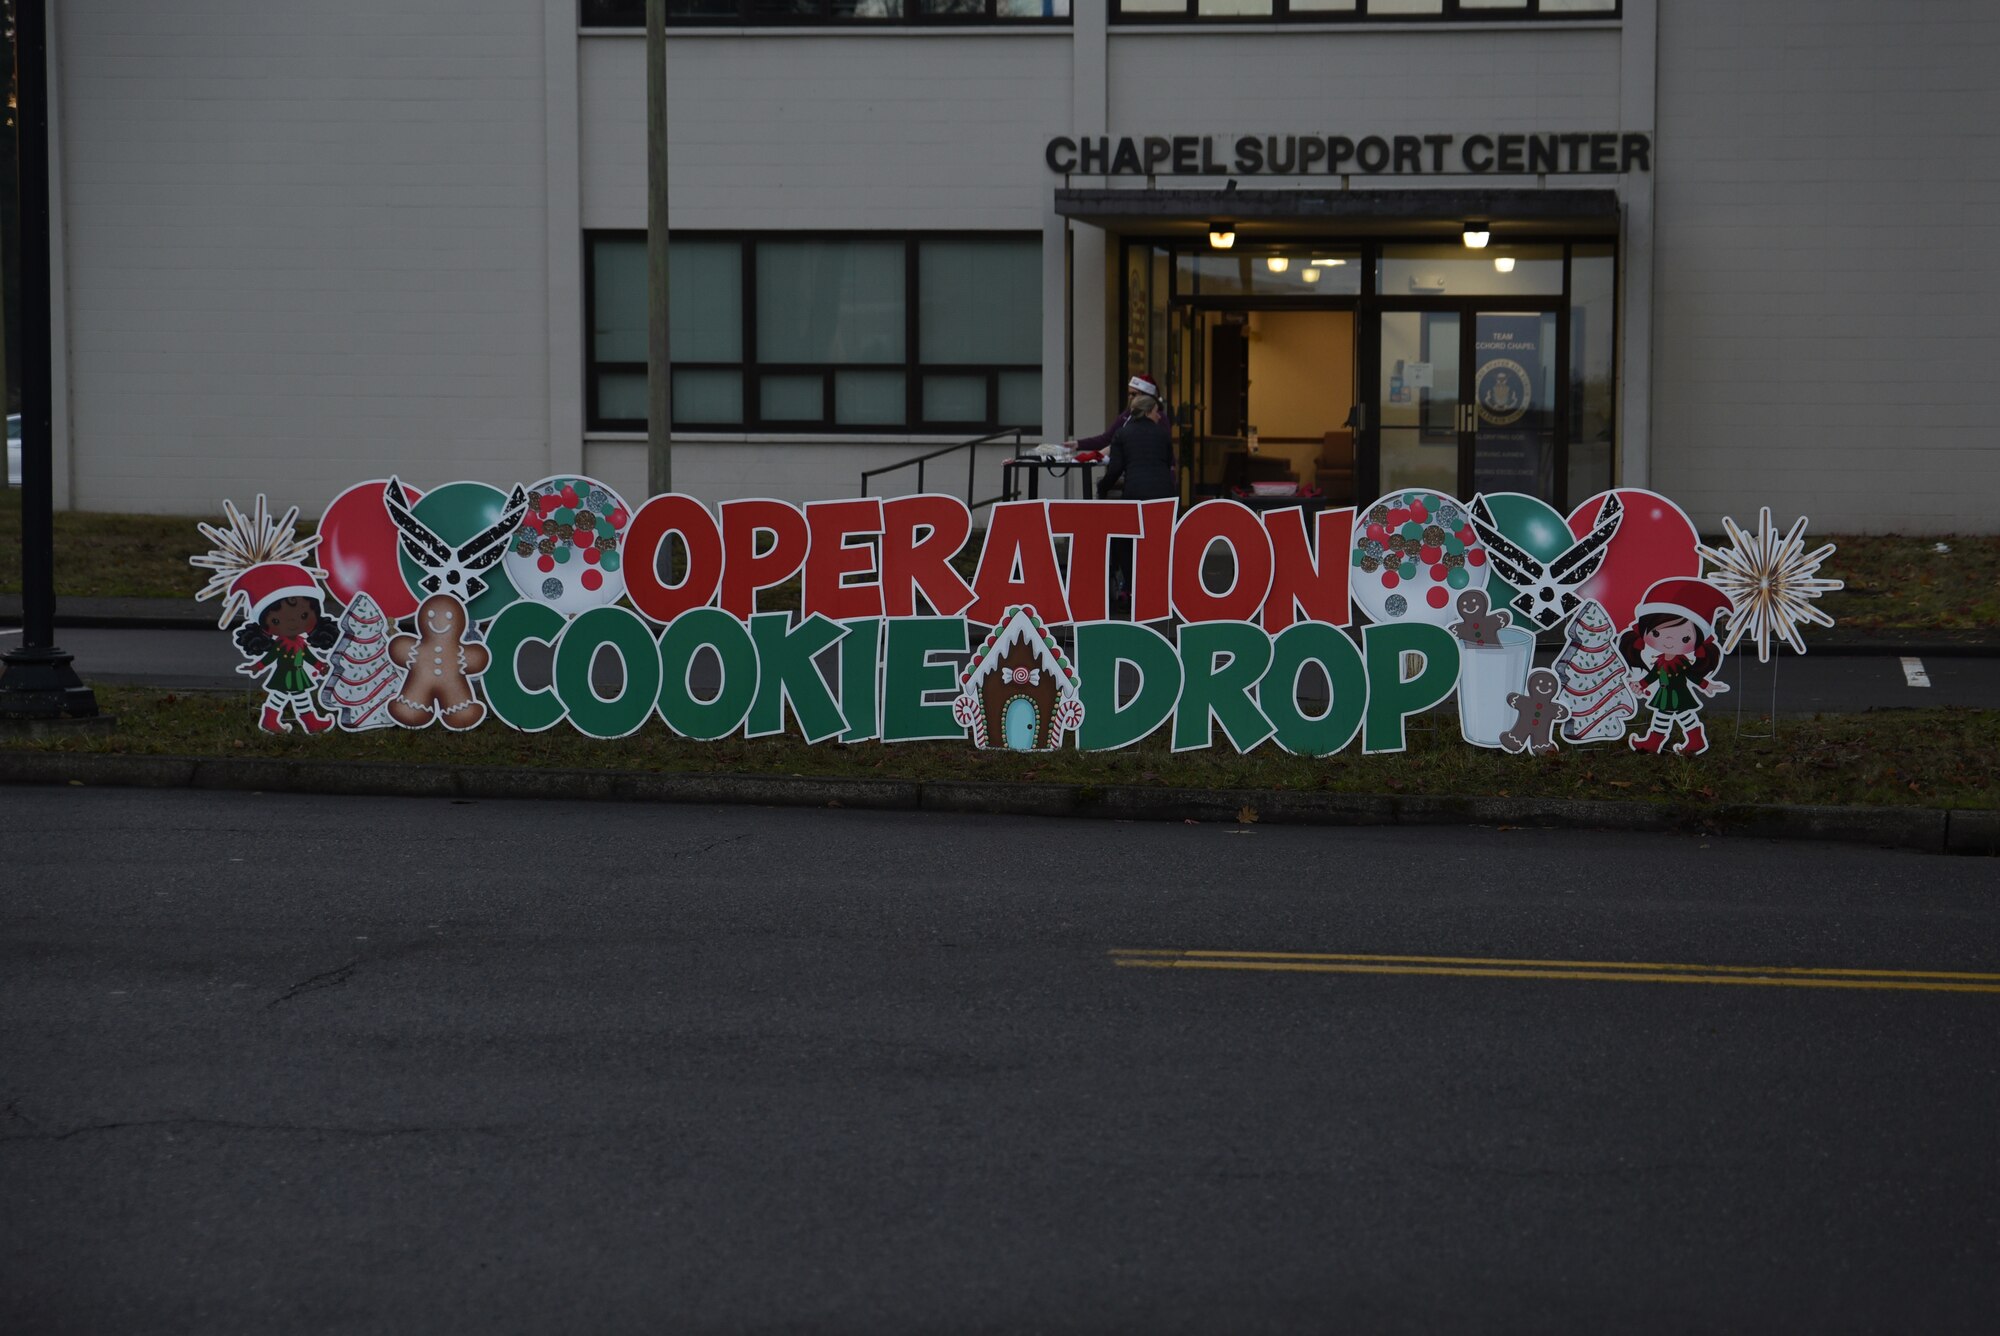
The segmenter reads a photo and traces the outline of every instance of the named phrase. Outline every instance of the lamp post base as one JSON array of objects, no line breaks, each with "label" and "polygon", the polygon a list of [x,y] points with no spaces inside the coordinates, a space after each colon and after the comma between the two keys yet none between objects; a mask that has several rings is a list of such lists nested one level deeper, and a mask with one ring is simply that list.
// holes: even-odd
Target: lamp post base
[{"label": "lamp post base", "polygon": [[31,647],[21,646],[0,657],[0,721],[29,720],[86,720],[100,717],[94,694],[73,671],[71,655],[54,646]]}]

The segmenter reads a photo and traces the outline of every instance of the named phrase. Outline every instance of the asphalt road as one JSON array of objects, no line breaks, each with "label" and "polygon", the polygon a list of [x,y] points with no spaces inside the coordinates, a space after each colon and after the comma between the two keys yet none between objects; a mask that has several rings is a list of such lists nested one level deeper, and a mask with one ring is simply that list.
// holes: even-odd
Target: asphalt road
[{"label": "asphalt road", "polygon": [[[0,1329],[23,1332],[1394,1331],[1989,1330],[2000,1301],[2000,1000],[2000,982],[1935,977],[2000,972],[2000,889],[1989,861],[1758,841],[1474,829],[1334,831],[803,811],[0,789],[0,1257]],[[1322,959],[1113,955],[1131,950],[1318,953]],[[1727,965],[1930,974],[1730,973]]]},{"label": "asphalt road", "polygon": [[[1780,715],[1904,707],[1992,707],[2000,698],[2000,657],[1929,657],[1920,660],[1928,685],[1913,687],[1901,659],[1893,656],[1794,656],[1784,650],[1774,665],[1758,665],[1753,654],[1732,656],[1722,676],[1733,688],[1710,708],[1732,716],[1740,700],[1746,715],[1759,717],[1775,711]],[[77,670],[89,681],[116,684],[145,684],[176,690],[251,689],[250,680],[234,671],[241,659],[225,633],[214,630],[127,630],[62,628],[56,642],[75,656]],[[719,681],[711,659],[697,658],[693,678],[698,690],[714,690]],[[618,681],[616,657],[606,653],[598,661],[600,688],[610,693]],[[530,647],[523,651],[524,676],[535,682],[547,680]],[[1304,697],[1324,692],[1310,678],[1301,684]],[[17,632],[0,631],[0,650],[12,643]]]}]

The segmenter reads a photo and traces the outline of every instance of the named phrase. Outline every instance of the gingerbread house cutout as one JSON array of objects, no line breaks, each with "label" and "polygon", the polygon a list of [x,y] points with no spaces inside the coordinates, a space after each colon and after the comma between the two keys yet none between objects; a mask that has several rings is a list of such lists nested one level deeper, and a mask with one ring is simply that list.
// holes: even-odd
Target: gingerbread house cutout
[{"label": "gingerbread house cutout", "polygon": [[960,694],[954,701],[954,719],[969,730],[978,748],[1050,752],[1059,748],[1064,733],[1076,730],[1084,716],[1075,668],[1047,635],[1047,629],[1031,606],[1009,607],[961,676]]}]

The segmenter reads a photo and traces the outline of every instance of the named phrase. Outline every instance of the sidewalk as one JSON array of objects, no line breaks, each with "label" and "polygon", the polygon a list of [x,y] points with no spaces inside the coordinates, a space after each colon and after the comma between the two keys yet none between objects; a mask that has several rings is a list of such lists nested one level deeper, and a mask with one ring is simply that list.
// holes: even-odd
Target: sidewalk
[{"label": "sidewalk", "polygon": [[598,801],[798,806],[1153,821],[1409,827],[1455,825],[1612,830],[1857,843],[1929,853],[2000,856],[2000,810],[1589,800],[1462,795],[1362,794],[1001,781],[664,773],[524,767],[444,766],[291,759],[72,754],[0,748],[0,785],[17,784],[193,789],[343,796],[398,796],[458,800],[533,800],[551,796]]},{"label": "sidewalk", "polygon": [[[1960,630],[1901,628],[1872,631],[1853,631],[1837,626],[1831,629],[1809,628],[1805,633],[1809,652],[1820,655],[1854,655],[2000,657],[2000,627]],[[192,599],[104,598],[70,597],[57,600],[56,627],[120,629],[216,629],[216,614]],[[20,626],[22,602],[19,594],[0,594],[0,627]]]}]

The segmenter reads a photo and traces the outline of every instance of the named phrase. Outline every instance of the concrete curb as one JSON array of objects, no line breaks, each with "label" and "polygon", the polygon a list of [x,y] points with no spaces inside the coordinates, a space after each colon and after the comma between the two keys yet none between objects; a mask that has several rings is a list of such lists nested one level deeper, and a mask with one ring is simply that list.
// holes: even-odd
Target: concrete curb
[{"label": "concrete curb", "polygon": [[1472,825],[1663,832],[1684,831],[1743,837],[1856,843],[1937,853],[2000,855],[2000,811],[1921,808],[1717,805],[1439,795],[1418,796],[964,781],[459,767],[282,759],[95,755],[0,749],[0,784],[77,785],[499,800],[561,797],[616,801],[808,806],[1134,820],[1234,822],[1245,807],[1263,824],[1346,826]]}]

